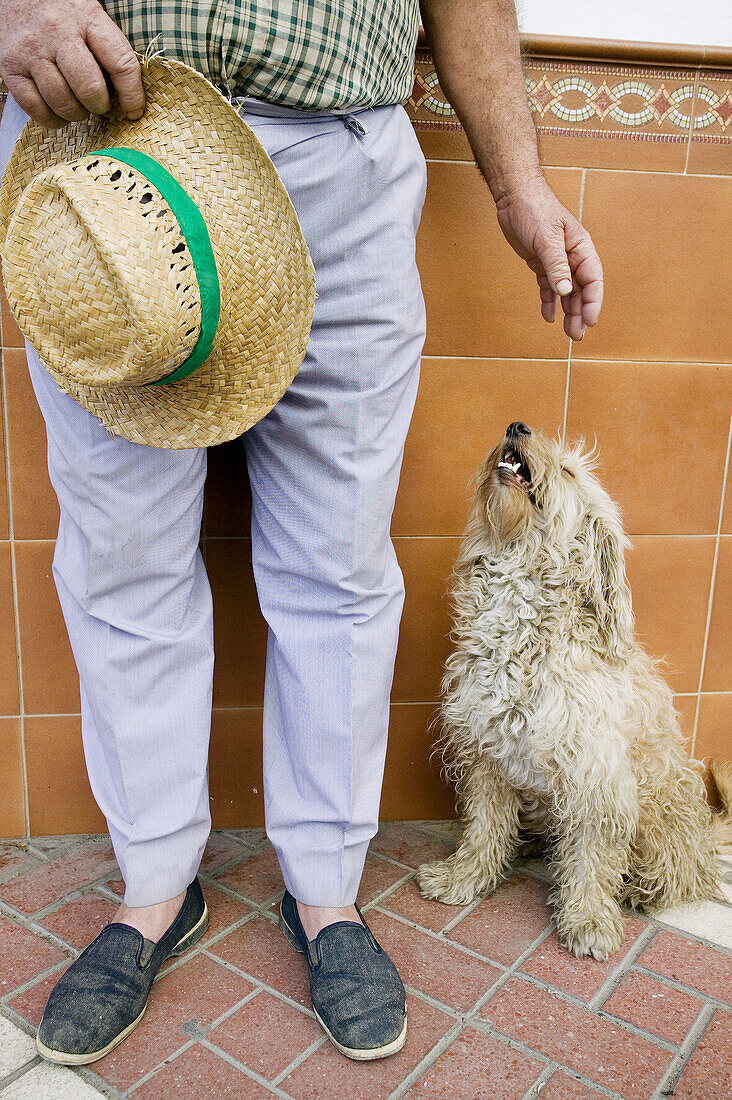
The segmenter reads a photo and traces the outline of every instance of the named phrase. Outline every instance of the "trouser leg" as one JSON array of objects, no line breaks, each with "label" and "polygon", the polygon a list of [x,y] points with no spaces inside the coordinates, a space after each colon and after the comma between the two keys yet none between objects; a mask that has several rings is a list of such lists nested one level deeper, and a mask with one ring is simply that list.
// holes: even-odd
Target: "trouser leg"
[{"label": "trouser leg", "polygon": [[[207,774],[213,656],[211,595],[198,546],[206,465],[205,450],[170,451],[137,445],[109,435],[93,416],[61,391],[27,346],[30,375],[47,430],[49,475],[60,504],[60,524],[52,569],[80,679],[83,744],[92,791],[105,817],[126,885],[125,902],[132,906],[151,904],[179,894],[195,875],[210,827]],[[0,174],[27,117],[9,96],[0,127]]]},{"label": "trouser leg", "polygon": [[389,699],[404,592],[403,580],[389,532],[405,439],[416,396],[424,328],[424,308],[414,256],[415,232],[424,196],[425,163],[405,112],[397,106],[359,114],[367,133],[360,138],[338,121],[293,124],[244,115],[272,155],[297,210],[315,263],[318,296],[307,356],[295,380],[271,413],[244,435],[252,493],[252,557],[260,605],[269,626],[264,701],[264,784],[267,830],[279,856],[286,884],[295,897],[307,904],[341,906],[354,902],[369,841],[376,831],[389,716]]},{"label": "trouser leg", "polygon": [[210,828],[207,775],[213,657],[211,593],[198,546],[206,465],[206,450],[171,451],[138,445],[109,435],[91,415],[59,389],[28,346],[30,376],[47,428],[49,474],[60,504],[60,523],[53,564],[53,574],[80,679],[83,744],[90,784],[107,823],[126,886],[125,902],[133,906],[151,904],[179,894],[194,877]]}]

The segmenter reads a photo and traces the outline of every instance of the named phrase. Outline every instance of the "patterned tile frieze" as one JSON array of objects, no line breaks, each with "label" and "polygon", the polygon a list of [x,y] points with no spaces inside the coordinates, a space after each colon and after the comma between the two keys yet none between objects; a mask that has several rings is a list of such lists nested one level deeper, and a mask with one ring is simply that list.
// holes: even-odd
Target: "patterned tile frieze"
[{"label": "patterned tile frieze", "polygon": [[[663,142],[685,142],[689,139],[732,144],[732,73],[679,69],[675,70],[641,67],[525,58],[524,69],[527,97],[539,133]],[[431,56],[427,51],[417,51],[413,91],[408,107],[416,129],[460,129],[460,123],[441,89]]]}]

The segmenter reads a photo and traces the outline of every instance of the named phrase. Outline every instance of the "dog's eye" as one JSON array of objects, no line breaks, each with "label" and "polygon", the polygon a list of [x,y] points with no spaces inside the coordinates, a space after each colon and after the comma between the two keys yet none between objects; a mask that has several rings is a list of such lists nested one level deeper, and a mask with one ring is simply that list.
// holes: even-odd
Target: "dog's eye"
[{"label": "dog's eye", "polygon": [[573,478],[575,478],[575,474],[572,471],[565,467],[562,467],[562,472],[572,477]]}]

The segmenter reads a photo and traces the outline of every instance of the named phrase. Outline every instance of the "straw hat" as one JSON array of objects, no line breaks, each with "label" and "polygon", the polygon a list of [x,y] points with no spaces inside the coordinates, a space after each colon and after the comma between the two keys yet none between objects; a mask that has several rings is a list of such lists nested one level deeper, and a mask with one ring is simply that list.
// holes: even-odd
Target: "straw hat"
[{"label": "straw hat", "polygon": [[174,449],[207,446],[235,438],[262,418],[278,401],[294,377],[305,354],[315,298],[314,270],[294,209],[271,159],[235,109],[201,74],[183,64],[154,57],[142,65],[147,107],[141,121],[127,121],[116,105],[109,114],[49,131],[29,121],[14,150],[0,189],[0,250],[8,299],[21,329],[61,389],[95,415],[110,432],[135,442]]}]

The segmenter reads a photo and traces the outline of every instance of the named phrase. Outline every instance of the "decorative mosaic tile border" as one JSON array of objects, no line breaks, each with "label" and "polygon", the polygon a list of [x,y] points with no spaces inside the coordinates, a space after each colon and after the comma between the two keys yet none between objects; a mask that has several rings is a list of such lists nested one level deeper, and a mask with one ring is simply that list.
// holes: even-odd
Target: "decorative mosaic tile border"
[{"label": "decorative mosaic tile border", "polygon": [[[544,134],[658,142],[694,142],[732,144],[732,73],[683,69],[664,69],[630,65],[527,58],[524,67],[527,96],[539,133]],[[429,50],[418,50],[416,58],[414,87],[407,107],[416,128],[460,131],[461,127],[454,111],[444,97]],[[700,100],[705,109],[700,112]]]}]

